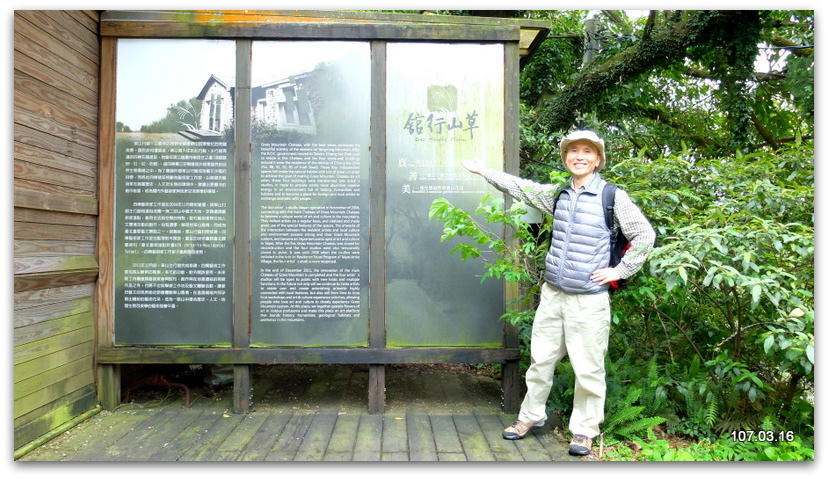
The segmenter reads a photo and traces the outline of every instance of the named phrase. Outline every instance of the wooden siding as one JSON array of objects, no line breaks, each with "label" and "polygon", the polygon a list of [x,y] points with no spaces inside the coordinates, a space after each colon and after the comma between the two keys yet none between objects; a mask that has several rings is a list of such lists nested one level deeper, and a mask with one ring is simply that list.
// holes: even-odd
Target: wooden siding
[{"label": "wooden siding", "polygon": [[17,449],[95,407],[94,354],[95,283],[98,276],[96,253],[98,204],[97,191],[98,179],[99,13],[95,11],[16,10],[14,14],[14,428],[14,444]]}]

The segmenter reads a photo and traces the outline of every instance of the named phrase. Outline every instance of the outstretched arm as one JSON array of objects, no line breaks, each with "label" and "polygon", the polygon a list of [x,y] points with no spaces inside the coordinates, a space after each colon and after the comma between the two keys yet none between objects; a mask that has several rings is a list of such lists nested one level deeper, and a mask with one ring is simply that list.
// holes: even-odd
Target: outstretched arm
[{"label": "outstretched arm", "polygon": [[498,189],[508,194],[514,198],[538,209],[542,212],[548,214],[552,213],[558,186],[541,184],[489,168],[482,163],[467,159],[460,164],[469,171],[481,176]]}]

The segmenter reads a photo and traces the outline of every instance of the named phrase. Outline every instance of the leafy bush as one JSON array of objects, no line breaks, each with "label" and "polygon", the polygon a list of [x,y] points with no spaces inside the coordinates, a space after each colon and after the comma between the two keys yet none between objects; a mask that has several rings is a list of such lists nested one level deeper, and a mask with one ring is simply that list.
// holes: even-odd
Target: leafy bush
[{"label": "leafy bush", "polygon": [[[627,410],[617,412],[626,419],[612,425],[614,403],[635,407],[639,419],[664,417],[669,431],[701,440],[712,440],[731,430],[756,429],[770,420],[773,429],[794,431],[804,449],[813,444],[814,332],[814,200],[813,143],[801,141],[777,151],[702,160],[686,152],[654,160],[642,156],[616,162],[603,176],[625,188],[659,232],[659,242],[645,268],[629,281],[629,288],[613,297],[613,324],[607,365],[623,361],[624,369],[608,367],[608,426],[634,421]],[[521,295],[502,318],[523,328],[523,347],[528,349],[528,337],[547,245],[533,229],[519,218],[524,212],[519,206],[505,211],[500,201],[487,196],[473,216],[439,199],[432,205],[431,218],[445,222],[445,237],[466,237],[472,241],[455,249],[466,259],[484,251],[495,251],[498,259],[490,264],[487,276],[521,284]],[[571,381],[556,381],[549,404],[561,409],[571,393]],[[784,448],[755,456],[792,457],[798,455]],[[513,232],[513,237],[494,233],[487,221]],[[627,395],[640,390],[635,402]],[[566,374],[566,362],[559,373]]]},{"label": "leafy bush", "polygon": [[814,461],[814,445],[805,445],[800,437],[795,437],[789,441],[770,442],[764,441],[736,441],[729,434],[723,435],[716,441],[703,440],[684,446],[677,445],[664,438],[657,438],[652,432],[645,440],[639,439],[625,443],[620,443],[608,450],[603,459],[617,461],[734,461]]},{"label": "leafy bush", "polygon": [[669,423],[673,431],[699,438],[712,438],[724,431],[757,427],[766,416],[774,417],[779,427],[796,430],[807,442],[813,425],[814,343],[813,301],[814,281],[814,201],[813,144],[804,142],[776,151],[711,160],[697,160],[686,154],[654,161],[638,158],[617,163],[606,176],[617,176],[616,182],[625,186],[661,234],[660,243],[651,256],[648,267],[632,280],[630,289],[614,298],[615,319],[613,343],[641,353],[639,361],[657,357],[666,367],[664,373],[671,383],[666,387],[675,413]]}]

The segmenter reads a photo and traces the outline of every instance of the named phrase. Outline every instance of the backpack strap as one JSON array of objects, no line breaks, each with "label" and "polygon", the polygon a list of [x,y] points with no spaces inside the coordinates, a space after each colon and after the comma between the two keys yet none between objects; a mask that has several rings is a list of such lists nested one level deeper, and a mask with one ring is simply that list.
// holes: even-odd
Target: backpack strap
[{"label": "backpack strap", "polygon": [[556,211],[558,202],[561,196],[564,192],[566,190],[566,186],[564,186],[560,188],[555,197],[554,203],[553,204],[552,215],[554,218],[554,215]]},{"label": "backpack strap", "polygon": [[606,224],[609,230],[612,232],[614,228],[614,208],[615,194],[618,187],[616,184],[607,181],[602,193],[602,201],[604,209],[605,219]]}]

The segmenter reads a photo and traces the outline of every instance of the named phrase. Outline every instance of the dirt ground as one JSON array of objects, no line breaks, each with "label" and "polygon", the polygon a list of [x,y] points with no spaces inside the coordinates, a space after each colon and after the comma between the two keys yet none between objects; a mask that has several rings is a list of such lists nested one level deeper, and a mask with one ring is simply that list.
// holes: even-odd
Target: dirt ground
[{"label": "dirt ground", "polygon": [[[401,364],[386,366],[386,408],[406,409],[411,406],[441,402],[464,404],[490,404],[498,408],[501,394],[499,368],[491,365],[445,364]],[[341,401],[343,407],[364,408],[367,400],[368,365],[255,365],[253,369],[253,407],[277,407],[281,404],[293,404],[299,400],[309,406],[315,402]],[[232,394],[232,367],[205,365],[159,365],[124,375],[122,389],[125,400],[142,404],[175,400],[183,397],[183,385],[189,390],[191,401],[222,401]],[[174,386],[145,386],[136,381],[158,373]],[[459,385],[455,394],[430,386],[447,377],[453,377]]]}]

